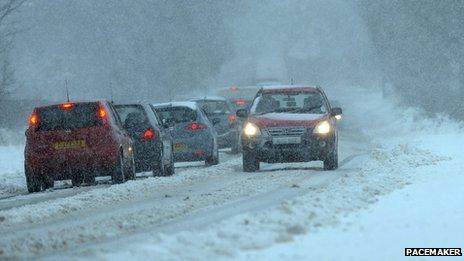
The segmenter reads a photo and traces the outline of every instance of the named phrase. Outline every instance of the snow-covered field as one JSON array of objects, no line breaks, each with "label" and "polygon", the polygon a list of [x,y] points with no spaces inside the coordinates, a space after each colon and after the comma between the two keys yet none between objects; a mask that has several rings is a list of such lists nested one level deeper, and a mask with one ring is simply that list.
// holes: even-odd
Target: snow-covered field
[{"label": "snow-covered field", "polygon": [[383,101],[379,94],[360,91],[353,92],[346,89],[334,92],[346,111],[340,140],[340,169],[328,172],[322,171],[320,163],[282,164],[263,164],[261,172],[252,174],[241,172],[241,157],[222,152],[220,165],[206,168],[201,164],[178,164],[174,177],[150,178],[148,173],[140,176],[138,180],[112,186],[104,179],[95,187],[70,188],[62,184],[54,190],[30,195],[25,194],[25,185],[22,169],[22,146],[0,147],[0,257],[40,257],[46,259],[81,258],[126,260],[130,259],[181,260],[228,259],[261,260],[284,259],[310,259],[389,260],[402,258],[405,247],[461,247],[464,243],[463,173],[464,157],[461,153],[464,143],[461,138],[464,131],[462,125],[444,117],[430,119],[414,109],[397,108],[392,101]]}]

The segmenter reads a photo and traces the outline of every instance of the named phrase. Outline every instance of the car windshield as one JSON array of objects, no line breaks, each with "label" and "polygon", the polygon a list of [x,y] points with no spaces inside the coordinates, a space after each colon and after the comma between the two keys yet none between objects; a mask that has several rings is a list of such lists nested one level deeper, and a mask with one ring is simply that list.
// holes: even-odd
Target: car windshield
[{"label": "car windshield", "polygon": [[228,114],[232,113],[226,101],[216,100],[198,100],[200,101],[196,101],[196,102],[206,115],[217,114]]},{"label": "car windshield", "polygon": [[251,109],[251,114],[261,114],[275,112],[298,113],[303,113],[322,114],[328,112],[322,96],[319,92],[277,92],[275,93],[265,93],[258,97],[254,102]]},{"label": "car windshield", "polygon": [[59,105],[40,108],[36,110],[40,118],[40,123],[37,129],[39,131],[71,130],[76,129],[102,125],[97,115],[97,110],[98,106],[97,103],[77,103],[70,108],[64,109]]},{"label": "car windshield", "polygon": [[155,110],[159,116],[161,120],[165,123],[169,122],[178,123],[193,122],[197,120],[197,116],[195,111],[190,108],[184,107],[168,107],[164,108],[155,108]]}]

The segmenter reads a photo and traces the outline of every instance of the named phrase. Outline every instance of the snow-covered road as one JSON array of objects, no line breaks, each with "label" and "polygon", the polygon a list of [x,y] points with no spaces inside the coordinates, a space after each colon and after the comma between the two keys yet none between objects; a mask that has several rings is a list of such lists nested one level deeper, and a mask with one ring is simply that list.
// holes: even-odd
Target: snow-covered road
[{"label": "snow-covered road", "polygon": [[[64,183],[54,190],[33,194],[26,194],[22,171],[21,146],[1,148],[0,159],[0,235],[0,259],[7,257],[41,257],[47,259],[80,258],[125,259],[198,259],[217,258],[270,259],[277,243],[285,243],[283,249],[292,249],[294,239],[310,235],[308,247],[316,247],[318,231],[322,234],[345,218],[376,204],[380,199],[406,186],[413,186],[417,179],[415,174],[440,168],[441,164],[456,164],[457,153],[450,154],[443,150],[435,149],[436,134],[423,130],[430,127],[445,128],[430,123],[407,121],[414,112],[399,113],[389,106],[379,105],[379,97],[372,94],[358,93],[366,102],[362,106],[357,103],[347,105],[347,114],[340,137],[340,168],[335,171],[322,171],[320,162],[295,164],[263,164],[260,173],[242,173],[240,156],[230,154],[226,151],[221,152],[221,165],[209,167],[194,163],[176,164],[176,174],[171,177],[149,177],[149,173],[141,174],[137,180],[111,186],[108,181],[102,179],[97,187],[70,188]],[[281,256],[285,258],[324,257],[324,255],[306,255],[299,245],[298,256]],[[400,122],[403,128],[394,128]],[[452,126],[456,131],[461,126]]]}]

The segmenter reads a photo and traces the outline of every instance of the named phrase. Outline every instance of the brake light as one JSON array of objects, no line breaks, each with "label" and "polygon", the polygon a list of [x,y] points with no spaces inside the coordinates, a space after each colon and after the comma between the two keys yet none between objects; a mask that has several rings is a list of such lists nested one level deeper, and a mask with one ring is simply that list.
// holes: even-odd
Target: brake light
[{"label": "brake light", "polygon": [[189,130],[196,131],[194,130],[199,130],[206,129],[207,127],[206,125],[199,123],[195,122],[190,124],[185,127]]},{"label": "brake light", "polygon": [[245,106],[247,104],[246,101],[247,100],[241,99],[237,99],[236,101],[235,99],[235,104],[238,106]]},{"label": "brake light", "polygon": [[74,103],[68,102],[61,104],[61,108],[65,110],[69,110],[73,108],[74,107]]},{"label": "brake light", "polygon": [[39,122],[39,117],[35,111],[30,115],[29,120],[29,124],[31,127],[35,127],[38,126]]},{"label": "brake light", "polygon": [[106,109],[101,105],[98,107],[97,114],[98,118],[102,120],[104,126],[108,125],[108,118]]},{"label": "brake light", "polygon": [[235,122],[237,119],[236,115],[232,114],[231,113],[228,117],[229,122]]},{"label": "brake light", "polygon": [[230,87],[230,91],[232,92],[236,92],[238,89],[239,88],[235,85],[233,85]]},{"label": "brake light", "polygon": [[143,138],[147,140],[150,140],[155,138],[156,136],[156,135],[155,131],[151,129],[147,129],[143,134]]}]

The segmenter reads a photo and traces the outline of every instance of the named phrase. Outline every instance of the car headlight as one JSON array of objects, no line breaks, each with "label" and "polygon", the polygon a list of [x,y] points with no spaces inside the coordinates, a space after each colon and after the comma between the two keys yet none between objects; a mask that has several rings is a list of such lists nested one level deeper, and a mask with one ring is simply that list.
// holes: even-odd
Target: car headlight
[{"label": "car headlight", "polygon": [[246,136],[251,137],[257,136],[261,134],[259,127],[254,124],[250,122],[248,122],[247,124],[246,122],[244,129],[243,127],[243,132]]},{"label": "car headlight", "polygon": [[341,120],[342,119],[342,115],[335,115],[335,119],[337,120]]},{"label": "car headlight", "polygon": [[331,130],[331,126],[329,122],[327,121],[323,121],[319,123],[315,126],[314,133],[319,134],[328,134]]}]

